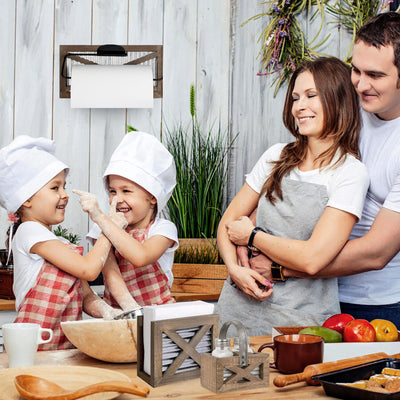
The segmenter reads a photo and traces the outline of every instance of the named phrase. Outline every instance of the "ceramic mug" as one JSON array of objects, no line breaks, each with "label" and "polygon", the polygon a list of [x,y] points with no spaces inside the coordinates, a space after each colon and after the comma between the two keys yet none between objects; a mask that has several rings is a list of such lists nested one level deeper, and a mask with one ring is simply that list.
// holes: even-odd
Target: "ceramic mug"
[{"label": "ceramic mug", "polygon": [[[3,334],[4,347],[8,356],[9,366],[10,368],[28,366],[34,365],[34,359],[39,344],[51,342],[53,335],[53,330],[41,328],[39,324],[31,323],[8,323],[3,325],[2,326],[2,336]],[[47,332],[49,336],[47,339],[43,339],[43,333]]]},{"label": "ceramic mug", "polygon": [[270,363],[270,367],[278,369],[280,372],[288,374],[303,372],[304,368],[308,365],[322,362],[323,356],[323,338],[319,336],[304,334],[275,335],[273,343],[268,343],[262,344],[258,350],[260,352],[267,347],[274,351],[274,363]]}]

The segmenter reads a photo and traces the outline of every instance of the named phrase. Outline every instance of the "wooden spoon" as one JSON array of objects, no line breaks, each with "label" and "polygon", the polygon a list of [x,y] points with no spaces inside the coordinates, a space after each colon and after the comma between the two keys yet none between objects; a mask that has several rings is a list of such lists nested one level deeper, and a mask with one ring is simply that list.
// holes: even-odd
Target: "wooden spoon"
[{"label": "wooden spoon", "polygon": [[107,381],[93,384],[74,391],[69,391],[51,381],[36,376],[26,375],[19,375],[15,377],[14,382],[17,389],[21,396],[27,400],[73,400],[96,393],[105,392],[111,392],[128,393],[146,397],[149,391],[148,387],[139,386],[131,382],[113,381]]}]

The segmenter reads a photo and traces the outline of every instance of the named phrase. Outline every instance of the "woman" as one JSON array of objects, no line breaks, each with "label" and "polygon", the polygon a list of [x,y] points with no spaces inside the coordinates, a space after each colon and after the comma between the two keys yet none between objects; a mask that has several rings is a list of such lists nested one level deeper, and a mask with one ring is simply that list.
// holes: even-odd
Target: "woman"
[{"label": "woman", "polygon": [[[238,264],[235,245],[248,245],[252,251],[260,251],[274,261],[273,265],[279,275],[280,263],[294,270],[315,274],[330,262],[340,251],[347,240],[355,222],[360,218],[369,181],[365,167],[358,159],[358,141],[360,125],[357,97],[350,79],[350,68],[336,58],[320,58],[303,64],[294,72],[289,84],[283,112],[283,123],[296,140],[288,144],[277,143],[266,151],[246,178],[246,182],[229,206],[221,220],[218,231],[218,245],[230,276],[224,286],[217,307],[222,323],[229,320],[239,320],[245,324],[250,335],[270,334],[272,326],[311,325],[321,324],[328,316],[340,312],[336,279],[300,279],[278,280],[273,289],[262,275],[252,269],[242,267]],[[247,216],[257,207],[257,229]]]}]

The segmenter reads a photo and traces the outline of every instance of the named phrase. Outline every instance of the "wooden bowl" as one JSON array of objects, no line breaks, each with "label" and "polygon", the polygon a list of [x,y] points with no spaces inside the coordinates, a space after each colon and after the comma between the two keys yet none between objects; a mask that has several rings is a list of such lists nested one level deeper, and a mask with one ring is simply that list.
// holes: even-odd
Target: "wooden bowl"
[{"label": "wooden bowl", "polygon": [[68,339],[73,345],[86,354],[99,360],[116,363],[128,363],[137,361],[137,348],[136,344],[137,338],[137,319],[112,320],[94,319],[62,322],[61,326],[64,333]]}]

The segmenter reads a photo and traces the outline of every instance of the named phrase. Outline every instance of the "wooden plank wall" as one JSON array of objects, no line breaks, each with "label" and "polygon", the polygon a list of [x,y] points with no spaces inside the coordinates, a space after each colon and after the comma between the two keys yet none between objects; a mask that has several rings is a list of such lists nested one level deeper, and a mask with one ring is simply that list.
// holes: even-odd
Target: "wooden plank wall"
[{"label": "wooden plank wall", "polygon": [[[259,50],[258,37],[267,21],[262,19],[241,26],[246,19],[264,10],[260,0],[121,0],[0,0],[0,139],[1,148],[18,135],[45,136],[56,140],[58,156],[71,166],[66,189],[78,188],[98,194],[102,207],[107,204],[101,177],[111,154],[125,133],[125,125],[129,124],[160,137],[166,124],[171,127],[179,121],[189,122],[189,88],[193,83],[197,90],[197,106],[200,123],[206,126],[219,119],[231,137],[239,133],[231,161],[228,199],[232,198],[244,182],[244,174],[250,170],[261,153],[272,144],[290,139],[280,123],[285,90],[280,90],[276,98],[272,96],[271,77],[257,77],[260,61],[256,57]],[[107,43],[124,44],[162,44],[164,48],[164,94],[162,99],[155,99],[153,109],[71,109],[69,99],[59,99],[59,44],[103,44]],[[81,212],[76,196],[71,193],[64,226],[84,236],[89,226],[88,217]],[[338,32],[336,25],[325,25],[325,31],[332,33],[326,49],[329,54],[340,55],[348,48],[349,39]],[[8,224],[6,212],[0,209],[0,248],[4,247],[5,234]],[[310,29],[307,15],[303,21],[305,29]]]}]

